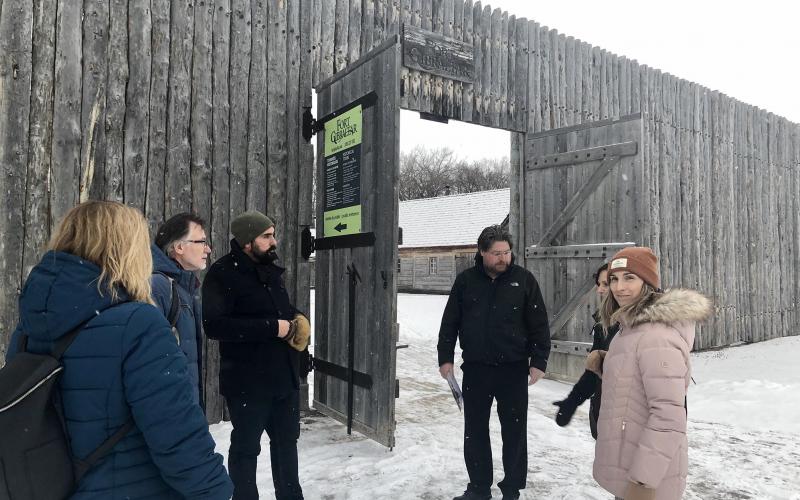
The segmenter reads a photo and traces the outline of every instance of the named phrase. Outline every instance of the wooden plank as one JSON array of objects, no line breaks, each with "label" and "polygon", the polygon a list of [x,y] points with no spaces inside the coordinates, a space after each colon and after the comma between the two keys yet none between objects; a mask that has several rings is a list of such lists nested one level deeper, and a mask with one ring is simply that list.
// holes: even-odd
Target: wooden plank
[{"label": "wooden plank", "polygon": [[361,26],[360,55],[368,52],[374,47],[375,13],[375,3],[371,0],[364,0],[361,10]]},{"label": "wooden plank", "polygon": [[[249,96],[248,100],[249,110],[249,131],[247,151],[247,192],[245,209],[266,212],[267,184],[267,109],[268,103],[267,88],[269,77],[267,70],[268,49],[267,45],[268,19],[268,3],[255,3],[251,15],[251,53],[249,79]],[[334,64],[331,63],[331,72]]]},{"label": "wooden plank", "polygon": [[[469,82],[452,81],[452,95],[450,99],[450,112],[449,116],[458,120],[463,120],[463,111],[464,89],[465,85],[474,81],[474,74],[473,77]],[[465,29],[465,13],[464,0],[454,0],[453,5],[453,33],[452,35],[455,39],[463,42],[466,38]],[[473,56],[473,48],[470,42],[466,46],[471,58]],[[473,65],[473,73],[474,71],[474,63]]]},{"label": "wooden plank", "polygon": [[59,0],[56,22],[56,50],[54,69],[56,85],[54,94],[52,152],[51,158],[50,221],[51,233],[68,210],[78,202],[78,186],[80,177],[81,141],[81,56],[82,52],[81,37],[81,5],[71,0]]},{"label": "wooden plank", "polygon": [[[212,62],[212,136],[213,140],[211,156],[212,174],[211,197],[211,216],[208,220],[207,234],[211,241],[213,258],[221,256],[228,247],[230,212],[230,84],[231,65],[230,51],[232,39],[231,28],[233,24],[231,16],[236,14],[232,11],[231,0],[217,0],[212,13],[212,35],[213,39]],[[203,371],[205,391],[205,414],[210,424],[222,421],[224,414],[224,400],[219,390],[219,345],[217,341],[206,338],[204,344],[204,356]]]},{"label": "wooden plank", "polygon": [[[418,111],[428,112],[432,112],[433,96],[433,79],[428,73],[419,73],[419,84],[420,88],[418,106]],[[431,1],[422,0],[420,13],[420,27],[425,30],[429,31],[433,31],[433,6]]]},{"label": "wooden plank", "polygon": [[403,63],[406,67],[442,77],[464,81],[471,81],[474,77],[473,54],[471,48],[464,44],[439,34],[422,30],[409,25],[404,32],[403,49]]},{"label": "wooden plank", "polygon": [[560,34],[555,30],[551,30],[551,49],[554,51],[551,59],[551,93],[553,97],[553,109],[555,113],[556,121],[555,127],[558,128],[568,126],[566,119],[566,107],[565,62],[566,40],[564,34]]},{"label": "wooden plank", "polygon": [[[32,73],[30,106],[29,157],[25,193],[25,215],[18,220],[25,220],[25,236],[22,261],[22,281],[26,279],[31,269],[40,259],[49,236],[50,220],[48,192],[50,188],[49,178],[52,140],[54,77],[53,71],[55,55],[56,19],[56,0],[39,0],[33,3]],[[6,345],[1,339],[0,345]],[[1,324],[6,325],[4,321],[0,320]]]},{"label": "wooden plank", "polygon": [[[102,198],[122,202],[124,194],[124,127],[126,111],[126,89],[129,82],[128,51],[128,36],[129,30],[127,0],[112,0],[110,4],[110,22],[108,48],[108,79],[106,92],[105,116],[100,119],[105,121],[105,168]],[[102,143],[95,137],[95,149],[102,147]],[[96,173],[100,173],[99,165],[95,164],[94,169]]]},{"label": "wooden plank", "polygon": [[109,14],[109,1],[97,0],[84,0],[82,55],[82,87],[81,124],[82,137],[81,156],[81,180],[79,190],[79,201],[90,199],[103,199],[105,190],[106,120],[106,95],[107,79],[111,76],[108,71],[117,72],[117,68],[109,66],[108,57],[112,52],[109,42],[110,19]]},{"label": "wooden plank", "polygon": [[541,109],[542,117],[542,130],[549,130],[557,128],[554,113],[553,94],[551,88],[551,80],[552,66],[551,59],[553,54],[550,31],[547,27],[541,27],[539,37],[540,48],[539,50],[541,62],[540,83],[540,91],[542,107]]},{"label": "wooden plank", "polygon": [[348,62],[349,12],[350,0],[336,0],[335,12],[334,45],[334,59],[333,72],[335,73],[345,68]]},{"label": "wooden plank", "polygon": [[[300,80],[302,61],[302,26],[300,2],[291,2],[287,4],[286,21],[286,78],[285,82],[286,102],[285,124],[286,130],[286,152],[285,175],[286,176],[284,237],[282,245],[283,260],[286,271],[284,275],[290,297],[296,305],[299,255],[298,249],[301,229],[299,225],[299,174],[303,166],[300,160],[300,149],[303,142],[301,121],[302,109],[300,94]],[[356,39],[355,46],[360,47],[360,40]],[[360,19],[355,21],[360,27]]]},{"label": "wooden plank", "polygon": [[509,59],[509,48],[510,44],[509,33],[509,20],[507,12],[502,12],[501,17],[501,23],[500,42],[499,47],[500,51],[499,56],[499,74],[493,74],[493,80],[499,80],[499,89],[496,95],[495,108],[495,112],[496,118],[495,122],[497,127],[507,128],[508,98],[508,81]]},{"label": "wooden plank", "polygon": [[362,0],[350,0],[349,11],[348,29],[347,48],[348,46],[347,58],[348,64],[358,59],[363,50],[361,46],[362,30]]},{"label": "wooden plank", "polygon": [[601,101],[603,74],[602,50],[598,47],[592,47],[591,50],[591,105],[590,120],[595,121],[606,119],[603,115],[601,108]]},{"label": "wooden plank", "polygon": [[527,87],[527,126],[526,131],[530,133],[542,130],[541,117],[541,100],[539,91],[540,87],[540,76],[539,72],[540,66],[539,27],[538,23],[529,20],[528,25],[528,64]]},{"label": "wooden plank", "polygon": [[105,190],[106,122],[106,80],[121,69],[108,66],[108,56],[119,55],[119,49],[113,49],[109,44],[110,19],[109,14],[109,2],[100,0],[84,0],[83,31],[83,74],[81,116],[82,143],[81,148],[81,183],[79,189],[80,202],[89,199],[103,199]]},{"label": "wooden plank", "polygon": [[191,156],[189,137],[191,94],[191,79],[194,15],[193,2],[189,0],[173,0],[171,4],[170,26],[171,32],[170,42],[167,142],[167,158],[165,180],[165,209],[164,217],[168,218],[177,213],[190,210],[191,204],[190,164]]},{"label": "wooden plank", "polygon": [[503,54],[502,50],[503,38],[502,27],[503,23],[502,12],[499,8],[495,8],[491,15],[491,37],[490,42],[491,66],[483,66],[491,71],[483,73],[487,78],[484,82],[484,90],[490,89],[484,102],[486,113],[484,124],[496,127],[500,126],[501,77]]},{"label": "wooden plank", "polygon": [[528,46],[529,34],[528,30],[529,24],[526,19],[522,18],[516,20],[515,34],[516,44],[516,57],[514,79],[515,91],[514,89],[515,100],[514,130],[522,132],[527,131],[528,107],[528,88],[529,83],[528,76],[529,50]]},{"label": "wooden plank", "polygon": [[[320,75],[320,70],[322,55],[322,15],[323,3],[327,3],[326,0],[311,0],[311,11],[304,9],[303,15],[311,18],[310,48],[311,52],[311,74],[312,86],[317,84],[321,80]],[[362,41],[366,36],[364,33],[364,28],[362,25]],[[369,4],[371,10],[371,2],[365,2],[365,10]],[[303,6],[310,6],[305,1]],[[367,16],[365,11],[363,17]]]},{"label": "wooden plank", "polygon": [[4,193],[0,205],[0,233],[3,239],[0,245],[0,355],[5,361],[5,348],[17,322],[17,300],[22,284],[22,267],[25,236],[24,219],[26,176],[28,157],[33,59],[33,4],[29,2],[2,2],[0,12],[0,191]]},{"label": "wooden plank", "polygon": [[565,125],[573,125],[579,123],[576,117],[576,107],[575,103],[576,99],[575,90],[576,67],[575,46],[575,42],[574,37],[566,37],[565,44],[565,52],[563,56],[564,78],[563,84],[565,92],[564,108],[565,114]]},{"label": "wooden plank", "polygon": [[[252,36],[250,27],[252,21],[251,4],[246,0],[231,0],[231,51],[229,96],[230,102],[230,174],[229,185],[231,202],[228,214],[228,221],[247,209],[249,145],[250,141],[249,116],[250,109],[249,94]],[[225,252],[224,242],[220,242],[217,247],[220,252]],[[224,232],[227,241],[228,228]]]},{"label": "wooden plank", "polygon": [[526,159],[526,169],[531,170],[571,166],[594,161],[603,160],[609,157],[618,157],[636,155],[638,151],[638,145],[637,141],[627,141],[625,142],[575,150],[562,153],[556,153],[538,156],[534,156],[534,151],[529,151],[529,155]]},{"label": "wooden plank", "polygon": [[212,51],[213,9],[199,8],[195,10],[194,23],[193,50],[192,58],[190,132],[191,162],[190,166],[191,184],[191,210],[206,221],[212,221],[212,144],[214,137],[213,124]]},{"label": "wooden plank", "polygon": [[[443,78],[442,83],[441,116],[452,117],[453,113],[452,107],[454,83],[452,78]],[[442,27],[442,34],[445,36],[455,40],[453,32],[453,24],[454,12],[453,0],[443,0],[442,7],[443,20]],[[465,56],[471,58],[472,54],[471,47],[460,45],[463,49]]]},{"label": "wooden plank", "polygon": [[386,25],[385,36],[388,37],[401,34],[401,9],[400,2],[403,0],[391,0],[387,6]]},{"label": "wooden plank", "polygon": [[473,8],[473,49],[475,65],[475,78],[472,90],[472,97],[471,101],[472,111],[472,123],[480,124],[483,114],[483,82],[484,48],[485,28],[482,23],[482,15],[483,9],[480,1],[475,1]]},{"label": "wooden plank", "polygon": [[494,55],[492,49],[493,41],[492,18],[492,10],[490,5],[484,6],[480,21],[481,25],[482,60],[481,88],[482,94],[480,104],[480,123],[486,125],[491,124],[491,112],[492,106],[491,101],[492,85],[493,57]]},{"label": "wooden plank", "polygon": [[320,68],[315,83],[316,84],[330,77],[334,74],[334,67],[335,47],[334,43],[335,35],[336,11],[336,3],[332,0],[322,0],[321,21],[321,39]]},{"label": "wooden plank", "polygon": [[374,0],[375,4],[374,15],[374,33],[372,49],[373,49],[381,45],[384,40],[389,36],[386,32],[387,12],[387,6],[388,0]]},{"label": "wooden plank", "polygon": [[[269,7],[268,37],[269,43],[267,54],[268,64],[267,111],[267,203],[266,210],[278,223],[283,225],[283,232],[291,238],[296,227],[290,230],[286,226],[287,181],[288,159],[286,127],[287,123],[287,56],[287,3],[282,0],[270,0]],[[295,110],[293,114],[297,117],[300,110]]]},{"label": "wooden plank", "polygon": [[[474,20],[472,0],[465,0],[463,7],[463,41],[467,44],[472,47],[473,53],[473,61],[475,56],[475,47],[474,38],[475,34],[474,27]],[[472,82],[463,84],[462,89],[461,119],[466,122],[471,122],[473,118],[474,88],[475,78]],[[477,64],[475,67],[475,75],[479,72]]]},{"label": "wooden plank", "polygon": [[147,190],[147,165],[149,153],[148,137],[149,133],[148,126],[150,118],[150,94],[152,59],[152,28],[150,10],[150,5],[145,5],[141,2],[134,2],[129,4],[128,18],[139,20],[129,27],[128,36],[128,56],[129,74],[125,99],[123,176],[124,180],[123,191],[126,203],[145,210]]},{"label": "wooden plank", "polygon": [[163,222],[165,206],[165,178],[167,155],[167,125],[170,30],[170,0],[154,0],[151,5],[152,32],[151,37],[151,52],[152,56],[149,101],[149,116],[147,178],[145,213],[152,233]]}]

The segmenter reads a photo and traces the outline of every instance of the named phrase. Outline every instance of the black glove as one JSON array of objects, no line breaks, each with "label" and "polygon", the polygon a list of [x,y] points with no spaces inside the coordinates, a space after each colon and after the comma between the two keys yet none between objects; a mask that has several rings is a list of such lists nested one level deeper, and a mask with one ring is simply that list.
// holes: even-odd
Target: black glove
[{"label": "black glove", "polygon": [[555,417],[556,424],[563,427],[569,424],[578,406],[578,402],[568,396],[567,398],[561,401],[552,402],[554,403],[552,404],[558,407],[558,411]]}]

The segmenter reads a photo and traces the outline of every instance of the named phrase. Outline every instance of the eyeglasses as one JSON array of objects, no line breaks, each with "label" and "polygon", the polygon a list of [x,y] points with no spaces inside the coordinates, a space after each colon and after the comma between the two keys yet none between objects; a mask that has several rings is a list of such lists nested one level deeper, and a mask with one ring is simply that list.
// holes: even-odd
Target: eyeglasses
[{"label": "eyeglasses", "polygon": [[488,253],[494,257],[508,256],[513,252],[510,250],[506,251],[493,251]]},{"label": "eyeglasses", "polygon": [[186,239],[188,240],[182,240],[182,241],[190,243],[200,244],[204,246],[210,246],[207,240],[206,239],[196,240],[190,240]]}]

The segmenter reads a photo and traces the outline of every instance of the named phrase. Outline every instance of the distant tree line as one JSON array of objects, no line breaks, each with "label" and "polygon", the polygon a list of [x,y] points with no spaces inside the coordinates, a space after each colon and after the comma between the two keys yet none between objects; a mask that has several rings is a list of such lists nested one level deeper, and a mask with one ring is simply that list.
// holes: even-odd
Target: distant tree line
[{"label": "distant tree line", "polygon": [[509,188],[509,178],[510,166],[508,157],[498,158],[486,158],[478,160],[466,160],[458,157],[451,148],[429,148],[418,146],[408,152],[400,152],[400,168],[399,191],[400,200],[406,200],[435,197],[450,194],[455,194],[505,188]]}]

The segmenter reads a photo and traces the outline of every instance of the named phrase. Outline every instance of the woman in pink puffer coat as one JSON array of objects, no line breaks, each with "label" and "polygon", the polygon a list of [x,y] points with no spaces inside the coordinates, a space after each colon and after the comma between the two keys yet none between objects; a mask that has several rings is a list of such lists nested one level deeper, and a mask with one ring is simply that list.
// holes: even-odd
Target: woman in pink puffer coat
[{"label": "woman in pink puffer coat", "polygon": [[602,321],[606,326],[619,322],[621,328],[606,352],[594,351],[587,360],[587,368],[602,376],[602,396],[593,474],[599,484],[617,497],[626,500],[679,500],[685,488],[688,465],[686,430],[686,392],[690,379],[690,354],[695,334],[695,323],[711,316],[712,308],[709,299],[694,291],[679,289],[661,292],[657,258],[649,248],[631,247],[618,252],[610,262],[610,293],[605,300],[601,312]]}]

